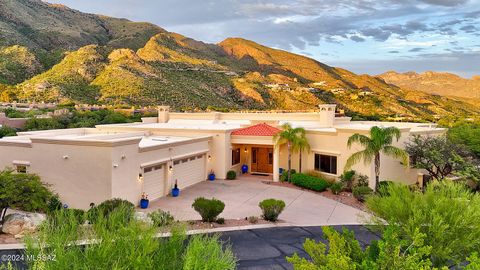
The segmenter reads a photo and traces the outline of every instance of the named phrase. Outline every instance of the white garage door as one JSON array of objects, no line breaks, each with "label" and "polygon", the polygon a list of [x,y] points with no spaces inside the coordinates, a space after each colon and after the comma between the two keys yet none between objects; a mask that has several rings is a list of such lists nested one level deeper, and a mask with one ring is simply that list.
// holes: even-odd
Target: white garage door
[{"label": "white garage door", "polygon": [[178,160],[174,160],[173,165],[174,163],[173,172],[173,181],[178,180],[178,187],[181,189],[205,180],[205,156],[203,153],[202,155],[198,155]]},{"label": "white garage door", "polygon": [[164,163],[159,165],[151,166],[144,168],[144,179],[143,190],[150,200],[154,200],[159,198],[164,195],[165,180],[165,167]]}]

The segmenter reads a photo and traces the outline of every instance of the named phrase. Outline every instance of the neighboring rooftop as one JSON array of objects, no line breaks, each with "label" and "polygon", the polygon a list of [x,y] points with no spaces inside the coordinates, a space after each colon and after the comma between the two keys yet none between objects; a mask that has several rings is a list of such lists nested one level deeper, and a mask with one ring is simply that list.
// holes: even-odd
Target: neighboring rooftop
[{"label": "neighboring rooftop", "polygon": [[275,127],[273,127],[265,123],[261,123],[255,125],[239,129],[236,130],[231,133],[231,135],[250,136],[273,136],[279,132],[281,131],[281,130]]}]

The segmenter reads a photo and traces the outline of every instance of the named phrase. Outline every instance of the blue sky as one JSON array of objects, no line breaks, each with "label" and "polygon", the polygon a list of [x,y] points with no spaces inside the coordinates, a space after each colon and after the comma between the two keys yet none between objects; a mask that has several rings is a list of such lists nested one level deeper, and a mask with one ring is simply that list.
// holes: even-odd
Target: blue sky
[{"label": "blue sky", "polygon": [[422,72],[428,70],[452,72],[464,77],[480,75],[480,0],[312,0],[159,0],[50,0],[51,3],[60,3],[81,11],[125,18],[136,21],[148,21],[174,32],[207,42],[216,43],[228,37],[242,37],[265,45],[306,55],[329,65],[342,67],[358,73],[378,74],[389,70]]}]

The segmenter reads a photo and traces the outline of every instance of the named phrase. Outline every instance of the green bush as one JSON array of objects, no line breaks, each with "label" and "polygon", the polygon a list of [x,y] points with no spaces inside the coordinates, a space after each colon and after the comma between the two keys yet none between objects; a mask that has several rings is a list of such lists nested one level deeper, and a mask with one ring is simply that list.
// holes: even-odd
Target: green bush
[{"label": "green bush", "polygon": [[103,202],[97,206],[91,208],[88,212],[88,217],[91,222],[95,223],[98,218],[101,217],[107,218],[110,214],[116,210],[121,209],[125,216],[123,217],[125,222],[129,221],[133,218],[135,210],[134,204],[126,200],[118,198],[113,198],[115,199],[110,199]]},{"label": "green bush", "polygon": [[16,136],[16,130],[13,128],[6,126],[1,126],[0,129],[0,138],[11,136]]},{"label": "green bush", "polygon": [[355,186],[352,191],[353,195],[357,200],[361,202],[365,201],[366,198],[373,193],[373,191],[370,187],[366,186]]},{"label": "green bush", "polygon": [[230,170],[229,172],[228,170],[226,177],[228,180],[232,180],[236,179],[236,172],[232,170]]},{"label": "green bush", "polygon": [[356,182],[356,186],[368,186],[369,184],[369,177],[363,174],[357,174],[355,178],[356,178],[357,184]]},{"label": "green bush", "polygon": [[388,190],[388,186],[394,184],[394,182],[390,181],[381,181],[378,183],[377,192],[378,194],[382,196],[389,196]]},{"label": "green bush", "polygon": [[202,221],[207,222],[214,222],[219,214],[223,212],[225,205],[222,201],[212,198],[213,199],[208,199],[201,197],[197,198],[196,198],[192,206],[201,216],[202,217]]},{"label": "green bush", "polygon": [[354,178],[356,172],[353,170],[352,170],[344,172],[340,177],[340,180],[344,185],[346,189],[346,190],[351,191],[353,186]]},{"label": "green bush", "polygon": [[174,221],[174,217],[169,213],[171,212],[160,210],[162,209],[158,209],[158,210],[151,212],[148,215],[152,221],[154,226],[160,227],[165,226],[171,225]]},{"label": "green bush", "polygon": [[[28,269],[97,269],[101,270],[118,269],[179,269],[194,270],[201,269],[226,270],[235,269],[236,262],[230,246],[222,244],[217,235],[198,235],[187,238],[184,228],[175,226],[171,230],[171,236],[166,238],[157,238],[158,227],[148,225],[134,219],[124,223],[122,209],[115,208],[107,218],[99,217],[98,222],[87,228],[79,224],[72,212],[62,210],[58,211],[41,226],[35,237],[27,237],[25,255],[34,258],[55,258],[42,260],[27,260]],[[71,243],[87,241],[88,245],[76,245]],[[112,227],[119,228],[112,231]]]},{"label": "green bush", "polygon": [[385,187],[386,191],[384,195],[377,194],[369,197],[366,202],[367,207],[379,218],[378,224],[394,224],[400,227],[402,232],[400,236],[404,239],[412,239],[413,230],[418,228],[421,233],[425,234],[425,243],[432,247],[432,260],[435,267],[447,266],[451,269],[453,265],[464,262],[470,253],[480,250],[480,194],[472,192],[463,184],[444,180],[440,182],[434,181],[427,186],[424,192],[412,191],[407,185],[397,184],[390,184]]},{"label": "green bush", "polygon": [[[280,181],[284,182],[287,181],[288,181],[288,170],[284,170],[281,175],[280,177]],[[295,173],[296,175],[296,170],[294,169],[289,170],[291,171],[291,176],[292,178]]]},{"label": "green bush", "polygon": [[269,221],[273,221],[273,222],[278,220],[278,217],[285,207],[285,202],[281,200],[271,199],[267,199],[262,201],[259,203],[259,206],[262,210],[264,219]]},{"label": "green bush", "polygon": [[330,187],[330,189],[332,193],[337,195],[342,191],[343,187],[343,183],[339,182],[337,182],[333,183]]},{"label": "green bush", "polygon": [[293,175],[291,181],[294,185],[320,192],[325,191],[330,185],[330,183],[326,180],[322,178],[313,177],[305,174],[299,173],[297,173]]},{"label": "green bush", "polygon": [[216,223],[221,224],[225,224],[225,219],[223,218],[217,218]]},{"label": "green bush", "polygon": [[49,202],[54,195],[40,179],[39,175],[24,173],[17,173],[9,169],[0,172],[0,218],[2,218],[7,209],[11,208],[31,212],[35,211],[48,212],[48,206]]}]

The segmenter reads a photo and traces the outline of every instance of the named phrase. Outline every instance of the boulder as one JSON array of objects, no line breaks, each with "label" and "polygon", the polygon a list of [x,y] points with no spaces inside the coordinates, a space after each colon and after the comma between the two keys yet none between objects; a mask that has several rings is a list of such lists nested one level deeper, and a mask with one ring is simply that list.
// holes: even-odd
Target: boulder
[{"label": "boulder", "polygon": [[142,212],[135,212],[134,217],[135,220],[146,223],[147,224],[152,225],[153,223],[152,219],[148,216],[148,213]]},{"label": "boulder", "polygon": [[42,222],[46,220],[46,215],[38,213],[13,213],[6,216],[3,223],[2,228],[2,232],[8,234],[12,235],[16,238],[22,238],[25,234],[35,232],[41,224]]}]

